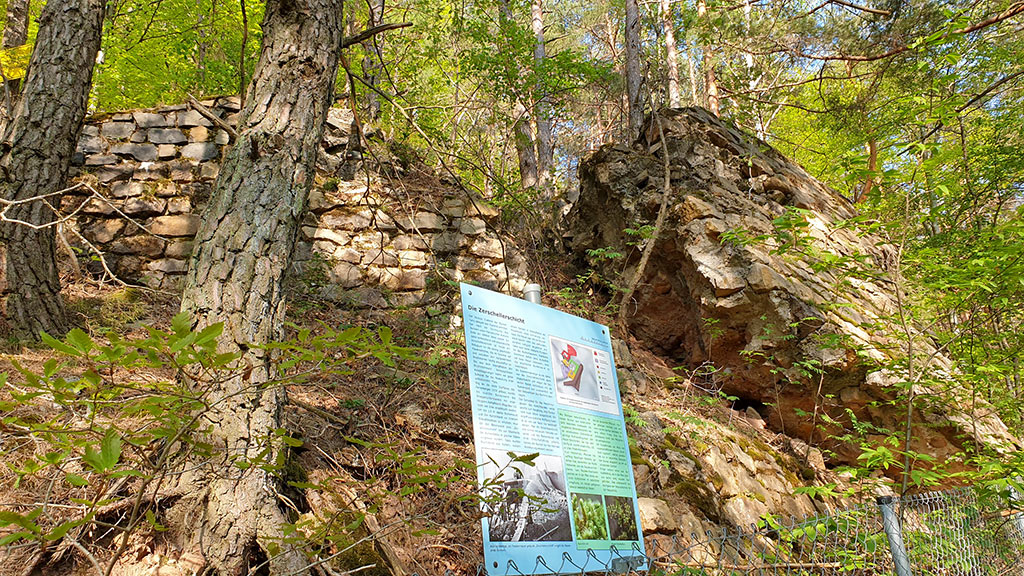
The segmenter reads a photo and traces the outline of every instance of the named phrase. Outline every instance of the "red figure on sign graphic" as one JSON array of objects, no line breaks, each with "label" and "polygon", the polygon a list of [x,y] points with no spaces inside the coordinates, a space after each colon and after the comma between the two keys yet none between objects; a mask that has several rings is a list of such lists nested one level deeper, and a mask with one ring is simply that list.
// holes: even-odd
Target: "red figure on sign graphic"
[{"label": "red figure on sign graphic", "polygon": [[563,385],[572,387],[579,393],[580,381],[584,366],[576,359],[577,353],[574,347],[570,344],[566,344],[566,348],[561,351],[561,360],[562,364],[561,369],[562,375],[564,379],[560,382]]}]

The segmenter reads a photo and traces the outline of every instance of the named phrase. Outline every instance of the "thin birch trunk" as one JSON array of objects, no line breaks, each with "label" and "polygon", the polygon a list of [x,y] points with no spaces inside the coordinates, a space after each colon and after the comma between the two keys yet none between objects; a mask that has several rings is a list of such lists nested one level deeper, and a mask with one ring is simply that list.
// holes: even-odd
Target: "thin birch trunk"
[{"label": "thin birch trunk", "polygon": [[[536,148],[538,184],[545,199],[549,199],[548,189],[551,179],[551,171],[553,167],[553,145],[550,106],[549,97],[538,75],[538,83],[535,89],[535,103],[533,113],[536,130]],[[531,18],[532,28],[535,38],[534,65],[537,71],[543,70],[546,57],[546,51],[544,33],[543,0],[534,0],[531,4]]]}]

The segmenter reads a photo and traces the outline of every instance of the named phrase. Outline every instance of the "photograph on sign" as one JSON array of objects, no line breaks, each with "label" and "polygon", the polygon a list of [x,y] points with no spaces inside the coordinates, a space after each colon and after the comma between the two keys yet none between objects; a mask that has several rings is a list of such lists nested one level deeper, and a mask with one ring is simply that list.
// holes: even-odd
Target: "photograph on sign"
[{"label": "photograph on sign", "polygon": [[482,489],[483,499],[487,507],[489,536],[492,542],[555,541],[572,541],[564,472],[561,459],[555,456],[534,454],[530,455],[510,453],[488,455],[488,463],[484,467],[484,475],[490,484]]},{"label": "photograph on sign", "polygon": [[461,290],[481,501],[484,556],[489,573],[546,574],[559,571],[600,570],[646,567],[634,480],[608,329],[600,324],[502,294],[463,284]]}]

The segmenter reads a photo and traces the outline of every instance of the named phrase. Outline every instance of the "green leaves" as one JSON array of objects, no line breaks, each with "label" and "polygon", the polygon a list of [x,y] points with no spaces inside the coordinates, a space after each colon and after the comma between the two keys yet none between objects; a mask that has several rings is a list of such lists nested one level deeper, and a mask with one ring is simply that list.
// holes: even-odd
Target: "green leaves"
[{"label": "green leaves", "polygon": [[26,72],[33,47],[33,43],[27,43],[17,47],[0,49],[0,69],[3,73],[3,77],[9,80],[24,78]]},{"label": "green leaves", "polygon": [[[54,357],[31,369],[12,361],[20,381],[4,387],[11,397],[3,402],[3,428],[35,440],[22,444],[44,446],[44,450],[11,453],[6,465],[17,475],[16,485],[55,485],[66,502],[81,507],[76,517],[39,515],[41,509],[0,512],[1,545],[22,540],[56,540],[95,521],[90,511],[109,503],[111,481],[128,476],[140,479],[131,483],[144,488],[165,471],[171,455],[186,453],[194,459],[211,458],[216,447],[208,443],[210,423],[200,416],[211,407],[205,396],[208,388],[245,375],[248,368],[237,353],[221,353],[217,346],[225,331],[220,323],[196,330],[189,316],[177,315],[168,331],[149,327],[144,337],[125,338],[112,333],[99,336],[75,329],[60,339],[43,335]],[[349,373],[356,362],[379,368],[389,386],[408,386],[417,376],[396,369],[402,359],[420,361],[419,349],[404,345],[405,332],[383,325],[370,328],[352,327],[297,330],[297,339],[266,345],[280,378],[262,385],[280,387],[316,370],[316,374]],[[366,443],[366,452],[379,452],[375,459],[378,474],[391,474],[396,481],[392,493],[406,495],[443,490],[463,469],[427,463],[424,451],[405,451],[389,444]],[[250,472],[257,470],[283,476],[289,471],[288,450],[303,446],[303,440],[294,432],[280,427],[252,440],[258,444],[251,453],[228,456],[235,467]],[[138,520],[157,530],[164,529],[153,510],[139,510]],[[358,520],[329,528],[332,539],[348,527],[356,531],[362,528]],[[343,401],[344,409],[358,412],[366,400],[356,397]],[[170,373],[176,376],[164,381],[155,375]],[[0,383],[6,384],[6,374],[0,374]]]},{"label": "green leaves", "polygon": [[23,539],[36,537],[42,533],[42,529],[34,522],[42,514],[42,508],[36,508],[23,515],[9,510],[0,509],[0,528],[5,528],[12,525],[23,530],[12,532],[0,539],[0,546],[5,546]]},{"label": "green leaves", "polygon": [[122,447],[122,440],[120,435],[112,429],[109,429],[101,442],[98,450],[93,446],[86,447],[84,456],[82,457],[83,461],[91,467],[96,472],[101,474],[110,472],[114,470],[121,457]]},{"label": "green leaves", "polygon": [[92,349],[93,343],[90,337],[79,329],[75,328],[70,331],[66,337],[64,342],[57,340],[44,332],[40,333],[42,342],[53,349],[69,356],[78,357],[84,356]]},{"label": "green leaves", "polygon": [[244,76],[249,79],[259,50],[263,2],[245,2],[247,21],[244,27],[240,3],[223,4],[208,0],[168,0],[154,4],[140,0],[129,0],[120,4],[105,29],[103,48],[104,59],[98,64],[93,81],[93,95],[99,110],[121,110],[182,102],[189,93],[199,96],[237,93],[240,80],[241,57],[244,53]]}]

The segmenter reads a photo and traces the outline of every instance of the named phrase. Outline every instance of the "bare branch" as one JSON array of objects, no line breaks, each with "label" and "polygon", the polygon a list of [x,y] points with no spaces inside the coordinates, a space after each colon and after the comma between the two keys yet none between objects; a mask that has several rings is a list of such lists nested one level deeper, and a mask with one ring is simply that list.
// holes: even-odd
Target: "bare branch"
[{"label": "bare branch", "polygon": [[236,140],[238,136],[237,131],[208,108],[200,103],[193,95],[188,94],[188,102],[190,106],[200,114],[228,133],[229,137],[232,142]]},{"label": "bare branch", "polygon": [[[1007,82],[1015,79],[1024,76],[1024,70],[1020,70],[1012,74],[1008,74],[995,82],[973,97],[954,111],[958,114],[963,112],[990,94],[998,87]],[[940,119],[933,128],[919,138],[916,142],[923,142],[933,135],[945,125]],[[904,148],[903,153],[907,153],[913,149],[913,144]]]},{"label": "bare branch", "polygon": [[[747,53],[760,56],[782,53],[788,53],[795,57],[819,61],[864,62],[873,62],[890,58],[911,50],[912,45],[904,44],[879,54],[867,55],[827,54],[821,55],[808,53],[801,50],[792,49],[779,45],[777,49],[762,51],[747,51]],[[944,39],[957,35],[967,34],[981,30],[1014,17],[1024,12],[1024,1],[1018,1],[1002,12],[987,19],[969,26],[949,31],[939,37]]]},{"label": "bare branch", "polygon": [[389,30],[405,28],[413,25],[410,21],[403,23],[391,23],[378,25],[368,29],[352,37],[343,40],[341,46],[342,50],[352,45],[360,43],[376,35]]},{"label": "bare branch", "polygon": [[842,0],[830,0],[831,3],[840,5],[857,10],[877,15],[888,16],[892,15],[892,11],[871,8],[866,6],[856,4]]}]

